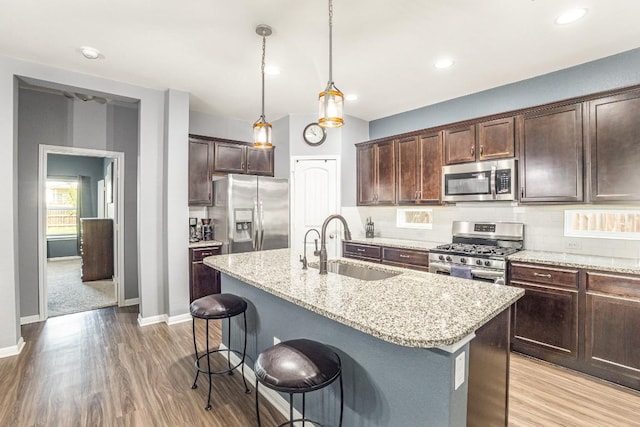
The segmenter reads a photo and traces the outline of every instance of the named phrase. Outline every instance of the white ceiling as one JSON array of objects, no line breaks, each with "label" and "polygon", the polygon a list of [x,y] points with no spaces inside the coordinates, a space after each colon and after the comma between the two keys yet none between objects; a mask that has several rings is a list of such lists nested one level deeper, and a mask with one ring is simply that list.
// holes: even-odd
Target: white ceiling
[{"label": "white ceiling", "polygon": [[[272,25],[274,33],[267,40],[267,64],[281,67],[281,75],[266,77],[266,120],[273,121],[287,114],[316,114],[317,96],[328,80],[328,8],[326,0],[19,0],[2,0],[0,18],[0,54],[161,90],[171,88],[191,92],[191,109],[251,121],[257,120],[260,112],[260,73],[261,39],[255,32],[256,24]],[[345,94],[356,93],[360,100],[345,104],[345,113],[368,121],[594,60],[640,46],[640,0],[334,0],[334,82]],[[557,27],[553,20],[566,8],[579,6],[590,9],[584,19],[572,24]],[[87,45],[98,48],[105,57],[92,61],[82,58],[78,47]],[[445,55],[455,58],[455,65],[449,70],[436,70],[433,61]]]}]

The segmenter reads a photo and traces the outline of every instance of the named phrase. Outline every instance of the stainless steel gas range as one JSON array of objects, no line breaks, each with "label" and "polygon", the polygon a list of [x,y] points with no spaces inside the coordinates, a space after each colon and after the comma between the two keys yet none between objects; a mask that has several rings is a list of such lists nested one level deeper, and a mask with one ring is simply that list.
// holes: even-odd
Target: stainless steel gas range
[{"label": "stainless steel gas range", "polygon": [[509,222],[478,222],[454,221],[452,225],[452,243],[438,246],[429,251],[429,272],[448,275],[476,280],[491,282],[504,285],[506,268],[507,256],[523,249],[524,239],[524,224]]}]

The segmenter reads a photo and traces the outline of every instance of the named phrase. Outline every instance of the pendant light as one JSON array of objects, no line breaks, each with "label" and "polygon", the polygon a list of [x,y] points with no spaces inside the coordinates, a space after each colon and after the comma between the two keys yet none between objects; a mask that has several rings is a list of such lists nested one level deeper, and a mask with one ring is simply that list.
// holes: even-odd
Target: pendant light
[{"label": "pendant light", "polygon": [[264,112],[265,96],[265,65],[266,43],[266,37],[272,35],[272,27],[262,24],[256,27],[256,33],[262,37],[262,58],[261,67],[262,89],[262,105],[261,114],[258,120],[253,125],[253,135],[254,147],[259,148],[268,148],[272,147],[272,125],[266,121]]},{"label": "pendant light", "polygon": [[327,128],[335,128],[343,125],[343,108],[344,96],[340,90],[335,87],[332,77],[332,30],[333,8],[332,0],[329,0],[329,79],[325,90],[319,94],[319,118],[318,122],[320,126]]}]

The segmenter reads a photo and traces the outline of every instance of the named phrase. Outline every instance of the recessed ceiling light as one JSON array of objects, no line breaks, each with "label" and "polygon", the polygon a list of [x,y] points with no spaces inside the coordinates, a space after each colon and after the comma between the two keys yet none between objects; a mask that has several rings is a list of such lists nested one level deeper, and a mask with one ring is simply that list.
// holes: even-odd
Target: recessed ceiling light
[{"label": "recessed ceiling light", "polygon": [[434,64],[436,68],[441,69],[445,69],[451,67],[454,63],[453,59],[449,58],[444,58],[440,59]]},{"label": "recessed ceiling light", "polygon": [[583,17],[587,13],[587,9],[583,8],[573,8],[575,9],[570,9],[566,11],[556,18],[555,24],[562,25],[574,22]]},{"label": "recessed ceiling light", "polygon": [[274,76],[275,75],[279,75],[280,73],[280,69],[276,66],[266,66],[265,69],[265,74],[268,75]]},{"label": "recessed ceiling light", "polygon": [[358,100],[358,95],[356,94],[348,94],[345,96],[345,100],[350,101],[354,101]]},{"label": "recessed ceiling light", "polygon": [[88,59],[95,59],[99,58],[100,54],[100,52],[96,49],[92,47],[86,46],[84,46],[80,48],[80,50],[83,56]]}]

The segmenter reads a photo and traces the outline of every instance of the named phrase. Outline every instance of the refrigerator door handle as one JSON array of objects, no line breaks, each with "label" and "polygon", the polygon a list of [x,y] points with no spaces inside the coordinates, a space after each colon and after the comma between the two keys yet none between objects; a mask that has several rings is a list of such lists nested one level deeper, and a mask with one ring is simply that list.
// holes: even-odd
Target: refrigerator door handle
[{"label": "refrigerator door handle", "polygon": [[257,199],[254,198],[254,204],[253,219],[252,223],[253,223],[254,232],[252,238],[252,247],[254,251],[260,250],[259,245],[258,235],[259,231],[258,218],[258,208]]},{"label": "refrigerator door handle", "polygon": [[264,238],[264,207],[262,201],[260,201],[259,210],[259,215],[260,239],[259,250],[261,251],[263,250]]}]

